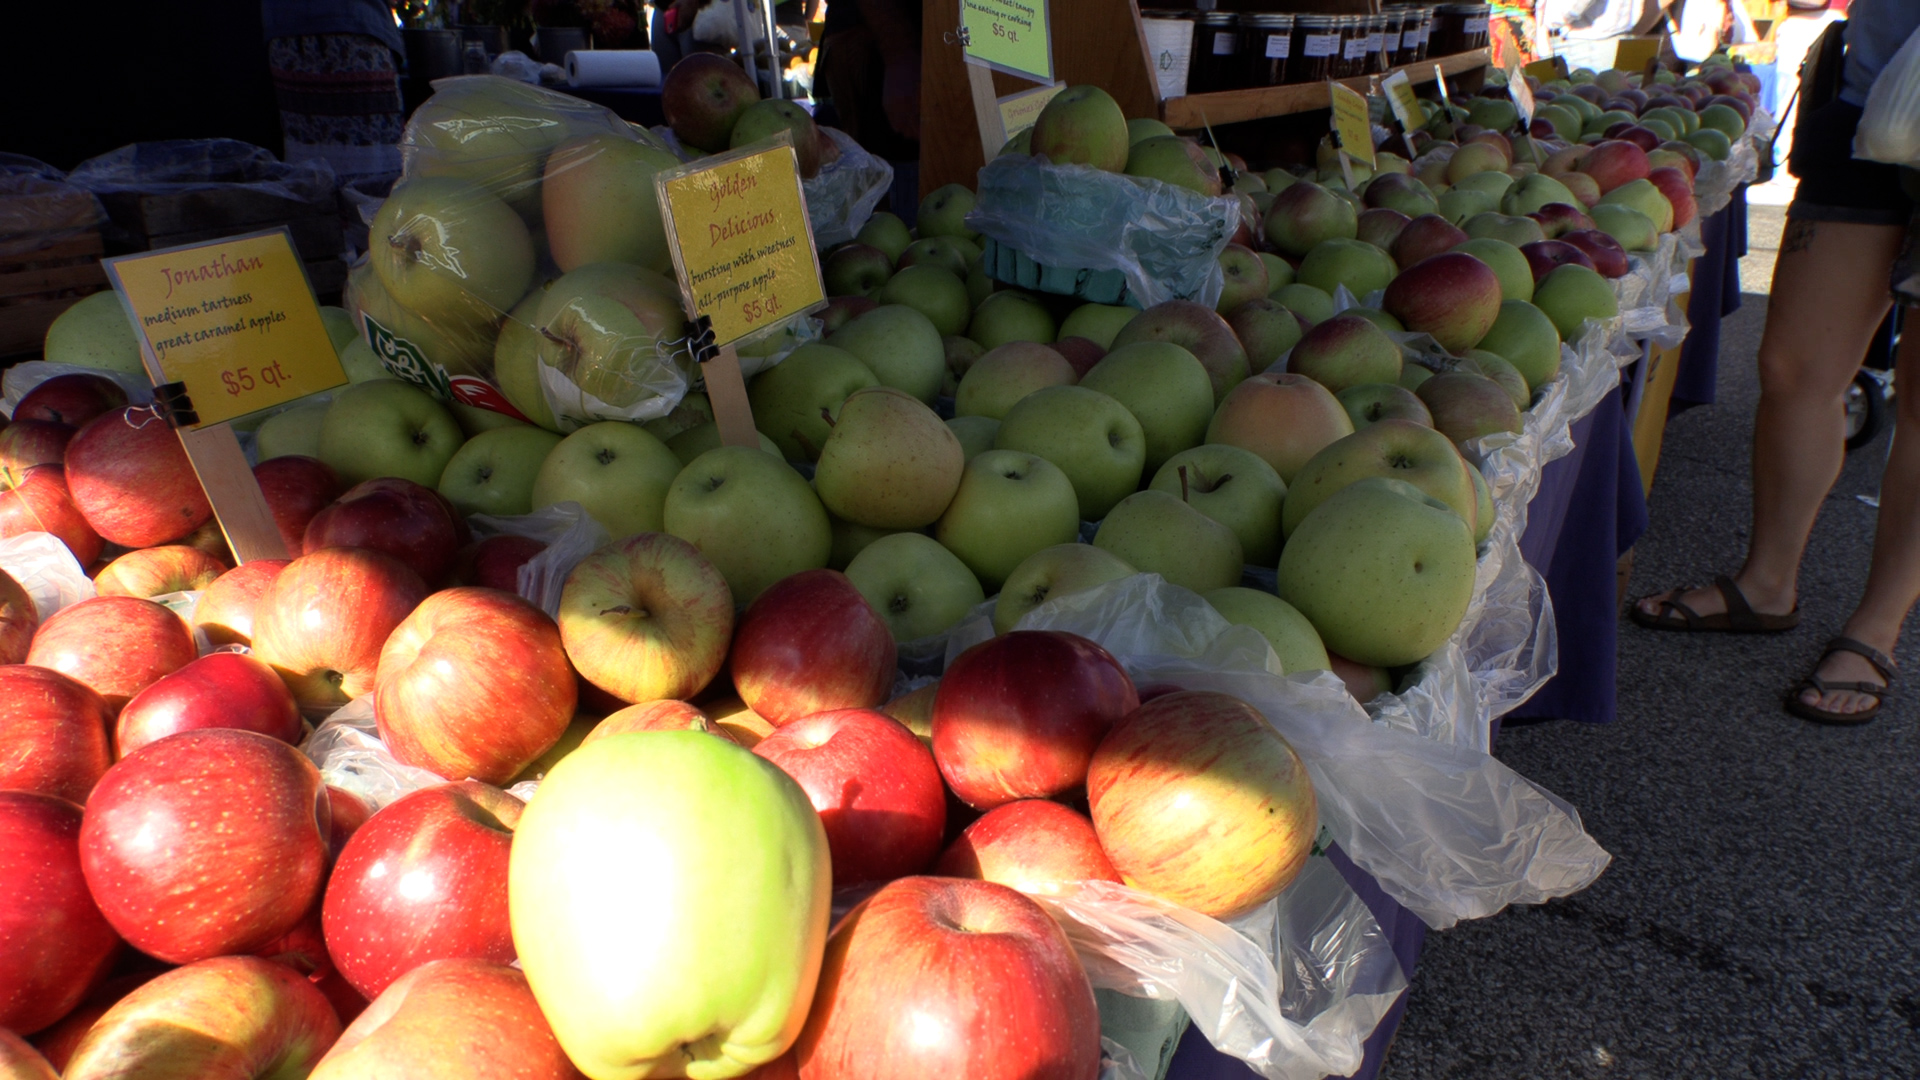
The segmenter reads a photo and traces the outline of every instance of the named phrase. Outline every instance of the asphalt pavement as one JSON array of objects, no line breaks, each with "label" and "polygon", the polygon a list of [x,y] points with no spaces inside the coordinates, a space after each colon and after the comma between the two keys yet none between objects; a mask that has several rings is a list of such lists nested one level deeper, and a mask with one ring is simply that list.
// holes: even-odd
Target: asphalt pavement
[{"label": "asphalt pavement", "polygon": [[[1820,515],[1802,573],[1800,628],[1774,636],[1681,635],[1620,625],[1618,722],[1610,725],[1547,723],[1504,731],[1496,753],[1522,774],[1578,806],[1586,827],[1615,857],[1604,877],[1579,895],[1431,934],[1413,982],[1411,1004],[1383,1074],[1389,1080],[1520,1080],[1599,1077],[1913,1080],[1920,1075],[1920,619],[1911,619],[1895,656],[1909,674],[1881,718],[1863,728],[1820,728],[1785,715],[1778,702],[1850,612],[1866,575],[1876,511],[1858,497],[1875,494],[1888,439],[1886,435],[1853,454]],[[1749,524],[1751,422],[1758,388],[1755,363],[1782,211],[1754,207],[1752,253],[1743,264],[1744,306],[1724,323],[1718,402],[1672,418],[1652,495],[1650,529],[1636,547],[1631,596],[1737,569]]]}]

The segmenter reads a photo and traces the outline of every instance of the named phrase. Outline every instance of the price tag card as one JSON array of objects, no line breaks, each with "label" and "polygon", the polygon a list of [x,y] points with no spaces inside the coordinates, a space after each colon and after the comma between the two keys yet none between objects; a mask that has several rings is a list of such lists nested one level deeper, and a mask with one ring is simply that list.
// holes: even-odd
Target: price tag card
[{"label": "price tag card", "polygon": [[997,99],[1006,138],[1011,139],[1032,127],[1046,104],[1066,88],[1066,83],[1020,92]]},{"label": "price tag card", "polygon": [[1507,72],[1507,87],[1509,95],[1515,105],[1520,117],[1519,123],[1521,130],[1525,131],[1530,127],[1535,110],[1535,101],[1531,87],[1519,67],[1508,67]]},{"label": "price tag card", "polygon": [[1543,82],[1555,80],[1567,80],[1571,75],[1564,57],[1553,56],[1528,63],[1523,70]]},{"label": "price tag card", "polygon": [[1339,140],[1342,152],[1352,159],[1373,167],[1376,161],[1372,138],[1372,126],[1365,97],[1353,90],[1338,83],[1329,82],[1331,100],[1332,126]]},{"label": "price tag card", "polygon": [[1630,72],[1640,70],[1659,55],[1663,38],[1656,36],[1622,38],[1617,43],[1613,67],[1619,70]]},{"label": "price tag card", "polygon": [[1381,80],[1381,86],[1391,109],[1404,131],[1411,133],[1424,125],[1423,110],[1405,70],[1397,70]]},{"label": "price tag card", "polygon": [[967,60],[1046,84],[1054,82],[1047,0],[960,0],[960,22]]},{"label": "price tag card", "polygon": [[715,346],[726,346],[758,330],[809,311],[826,299],[791,135],[782,132],[774,139],[658,174],[655,179],[675,270],[691,313],[711,319]]},{"label": "price tag card", "polygon": [[157,384],[182,383],[199,419],[194,428],[204,428],[348,383],[300,261],[286,228],[103,260],[106,271],[145,342],[149,373]]}]

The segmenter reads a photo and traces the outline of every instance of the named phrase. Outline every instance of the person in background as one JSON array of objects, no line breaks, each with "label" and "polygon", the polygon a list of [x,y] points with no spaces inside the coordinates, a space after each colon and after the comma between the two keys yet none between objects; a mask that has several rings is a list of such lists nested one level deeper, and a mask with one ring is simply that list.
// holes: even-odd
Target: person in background
[{"label": "person in background", "polygon": [[[1798,625],[1798,571],[1816,517],[1844,461],[1844,395],[1892,301],[1889,285],[1912,274],[1912,247],[1918,238],[1914,202],[1895,167],[1852,158],[1852,140],[1872,83],[1920,23],[1920,0],[1854,0],[1850,8],[1841,91],[1835,99],[1802,114],[1788,164],[1798,183],[1780,246],[1758,360],[1762,391],[1753,430],[1753,526],[1745,565],[1732,577],[1719,576],[1711,586],[1671,590],[1636,601],[1628,615],[1641,626],[1674,631],[1778,632]],[[1897,362],[1897,427],[1884,473],[1872,560],[1863,597],[1839,634],[1826,645],[1812,672],[1789,690],[1783,705],[1792,715],[1821,724],[1860,724],[1877,715],[1898,670],[1891,655],[1906,617],[1920,595],[1920,309],[1909,308]]]},{"label": "person in background", "polygon": [[895,176],[890,195],[891,208],[911,227],[914,223],[918,204],[918,168],[920,131],[921,5],[917,0],[829,0],[815,85],[833,105],[833,117],[822,120],[842,129],[865,149],[892,164]]},{"label": "person in background", "polygon": [[283,159],[291,163],[316,158],[328,160],[343,183],[356,177],[399,173],[401,167],[400,142],[406,120],[399,85],[399,56],[403,54],[402,38],[386,0],[263,0],[262,11],[270,68],[280,112],[284,141]]}]

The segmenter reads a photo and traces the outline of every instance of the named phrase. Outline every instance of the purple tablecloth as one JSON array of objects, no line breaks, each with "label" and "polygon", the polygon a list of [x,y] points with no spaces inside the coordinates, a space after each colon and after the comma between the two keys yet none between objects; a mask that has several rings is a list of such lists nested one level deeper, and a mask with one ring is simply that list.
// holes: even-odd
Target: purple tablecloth
[{"label": "purple tablecloth", "polygon": [[1746,187],[1737,188],[1729,205],[1701,222],[1705,252],[1695,263],[1687,314],[1692,329],[1681,347],[1680,363],[1669,407],[1669,415],[1715,401],[1721,319],[1740,309],[1742,288],[1738,262],[1748,251]]}]

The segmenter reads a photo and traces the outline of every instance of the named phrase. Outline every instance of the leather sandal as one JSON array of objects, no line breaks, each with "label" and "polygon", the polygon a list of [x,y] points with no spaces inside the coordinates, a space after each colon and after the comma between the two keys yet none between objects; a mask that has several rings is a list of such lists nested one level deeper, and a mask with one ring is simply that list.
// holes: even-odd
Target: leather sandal
[{"label": "leather sandal", "polygon": [[1637,625],[1651,629],[1693,633],[1714,632],[1749,634],[1782,632],[1795,628],[1801,619],[1798,607],[1785,614],[1766,614],[1755,612],[1733,579],[1719,574],[1712,583],[1721,594],[1727,608],[1726,612],[1701,615],[1679,600],[1680,595],[1690,591],[1695,587],[1685,587],[1671,591],[1667,599],[1659,601],[1659,609],[1652,614],[1642,611],[1639,599],[1629,606],[1628,617]]},{"label": "leather sandal", "polygon": [[[1812,671],[1789,690],[1783,706],[1789,714],[1814,723],[1838,726],[1855,726],[1867,723],[1877,717],[1889,693],[1899,668],[1889,656],[1855,639],[1839,635],[1829,641]],[[1835,652],[1848,652],[1863,657],[1886,681],[1882,684],[1863,682],[1832,682],[1822,679],[1817,673],[1819,665]],[[1876,702],[1871,708],[1855,712],[1831,712],[1803,702],[1799,695],[1809,690],[1821,695],[1833,692],[1852,692],[1871,696]]]}]

